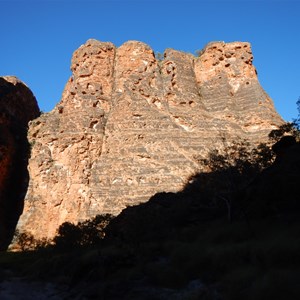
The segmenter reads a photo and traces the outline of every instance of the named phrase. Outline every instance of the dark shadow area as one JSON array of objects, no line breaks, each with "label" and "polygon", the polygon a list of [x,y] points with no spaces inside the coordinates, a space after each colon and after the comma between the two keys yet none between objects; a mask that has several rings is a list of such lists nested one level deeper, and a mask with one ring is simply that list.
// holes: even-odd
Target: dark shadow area
[{"label": "dark shadow area", "polygon": [[27,167],[30,154],[30,145],[27,139],[28,122],[33,119],[39,116],[40,112],[35,98],[27,86],[14,77],[0,78],[0,250],[6,250],[13,237],[16,225],[18,221],[19,217],[23,210],[24,200],[28,187],[29,177]]},{"label": "dark shadow area", "polygon": [[[153,239],[157,240],[166,238],[173,235],[184,227],[195,226],[201,225],[205,227],[208,223],[220,220],[225,223],[242,222],[248,227],[250,233],[249,221],[256,216],[251,210],[246,190],[254,183],[256,179],[264,169],[270,168],[274,159],[274,154],[268,146],[264,145],[259,145],[257,149],[253,149],[249,150],[248,145],[243,142],[226,148],[224,152],[212,151],[207,159],[202,159],[199,163],[207,166],[210,171],[198,173],[190,177],[182,190],[176,193],[159,193],[150,198],[148,202],[127,208],[108,225],[107,230],[107,234],[109,238],[118,238],[127,242],[130,241],[139,243],[144,241]],[[258,204],[257,211],[263,206],[263,202]]]},{"label": "dark shadow area", "polygon": [[[179,193],[158,193],[145,203],[124,209],[118,217],[102,216],[76,224],[65,223],[59,228],[57,236],[34,251],[28,251],[18,254],[12,258],[6,257],[0,264],[6,266],[15,264],[15,269],[23,276],[38,276],[39,280],[54,280],[58,277],[67,286],[70,297],[81,299],[131,300],[162,299],[248,300],[279,299],[297,299],[300,294],[300,289],[298,284],[300,263],[299,223],[300,205],[298,200],[300,171],[300,144],[288,136],[277,143],[273,148],[277,155],[275,160],[261,147],[259,151],[264,159],[256,152],[244,160],[245,149],[231,161],[232,154],[229,150],[224,154],[213,152],[206,162],[214,171],[196,174],[190,178],[185,187]],[[15,262],[18,255],[22,265]]]},{"label": "dark shadow area", "polygon": [[[0,250],[6,250],[12,239],[19,218],[23,210],[24,202],[24,198],[26,194],[28,186],[29,178],[28,170],[27,169],[30,152],[30,146],[27,139],[27,130],[17,124],[13,124],[5,129],[6,134],[2,136],[0,142],[2,147],[7,149],[7,152],[3,154],[9,163],[7,165],[6,175],[3,179],[3,187],[1,192],[0,213],[1,217],[0,224],[1,229],[0,244]],[[4,133],[1,129],[0,132]],[[9,140],[9,144],[6,142]]]},{"label": "dark shadow area", "polygon": [[[296,287],[300,257],[298,252],[300,243],[297,233],[300,227],[299,221],[300,213],[299,193],[300,165],[300,143],[281,141],[274,149],[278,155],[276,161],[270,166],[262,170],[259,166],[244,164],[245,169],[241,169],[239,164],[212,172],[197,174],[191,178],[183,190],[177,193],[160,193],[155,195],[146,203],[127,208],[109,223],[106,229],[106,238],[102,247],[114,249],[111,253],[101,251],[99,269],[105,266],[106,274],[115,274],[116,278],[109,275],[101,277],[107,282],[97,295],[104,295],[109,299],[152,299],[246,299],[265,299],[272,295],[272,299],[300,296],[300,289]],[[82,282],[82,277],[78,276],[76,282]],[[143,278],[144,282],[137,281],[136,278]],[[165,289],[171,289],[165,297]],[[96,281],[95,276],[87,280]],[[121,289],[113,289],[115,284]],[[132,271],[137,277],[131,276]],[[276,282],[282,284],[280,288]]]}]

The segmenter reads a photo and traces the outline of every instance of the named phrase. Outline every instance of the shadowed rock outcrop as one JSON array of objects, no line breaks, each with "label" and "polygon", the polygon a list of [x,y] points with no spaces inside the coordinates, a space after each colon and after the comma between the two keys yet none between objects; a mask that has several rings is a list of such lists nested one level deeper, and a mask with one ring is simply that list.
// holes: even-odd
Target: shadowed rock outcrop
[{"label": "shadowed rock outcrop", "polygon": [[0,77],[0,249],[5,249],[9,243],[12,236],[19,216],[22,212],[23,206],[23,202],[29,181],[27,169],[28,157],[30,154],[30,146],[27,140],[27,125],[29,121],[39,116],[39,109],[35,97],[26,85],[20,81],[15,77],[10,76]]},{"label": "shadowed rock outcrop", "polygon": [[176,192],[184,186],[187,179],[201,169],[196,157],[204,157],[210,150],[223,145],[224,140],[248,139],[253,144],[265,141],[269,132],[281,124],[282,120],[275,110],[272,101],[261,87],[257,78],[250,44],[239,42],[229,43],[219,42],[207,44],[199,57],[171,49],[165,51],[163,60],[156,59],[152,49],[144,43],[130,40],[117,49],[113,44],[90,40],[73,53],[71,68],[73,74],[67,83],[61,100],[54,110],[30,123],[29,138],[33,146],[29,165],[30,181],[23,214],[17,227],[22,231],[28,231],[38,237],[52,237],[60,224],[66,221],[75,222],[91,218],[97,214],[107,213],[117,214],[127,206],[147,201],[156,192]]}]

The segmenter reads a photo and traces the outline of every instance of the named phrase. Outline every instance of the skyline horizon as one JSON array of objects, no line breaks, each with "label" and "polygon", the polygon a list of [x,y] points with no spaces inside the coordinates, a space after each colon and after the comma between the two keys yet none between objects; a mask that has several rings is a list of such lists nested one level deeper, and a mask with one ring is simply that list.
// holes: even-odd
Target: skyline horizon
[{"label": "skyline horizon", "polygon": [[300,95],[299,87],[299,78],[300,60],[297,59],[300,46],[300,36],[298,32],[298,17],[300,10],[300,2],[288,0],[284,1],[271,0],[225,1],[164,0],[160,1],[141,0],[109,1],[78,0],[74,1],[62,0],[27,1],[1,0],[0,8],[4,12],[2,20],[7,26],[2,35],[0,51],[0,76],[11,75],[18,77],[32,90],[38,102],[40,109],[46,112],[51,111],[60,100],[66,83],[71,75],[70,69],[72,53],[88,40],[92,38],[105,42],[110,41],[118,47],[127,41],[134,40],[144,42],[156,52],[162,53],[165,49],[170,48],[194,54],[205,47],[209,42],[218,41],[232,42],[237,41],[250,42],[254,58],[253,64],[258,72],[258,79],[262,87],[272,100],[277,111],[285,121],[290,121],[298,116],[296,103]]},{"label": "skyline horizon", "polygon": [[[118,48],[124,44],[131,41],[136,41],[141,42],[147,45],[153,50],[154,54],[154,55],[157,59],[157,54],[162,55],[163,55],[166,50],[170,49],[191,54],[197,57],[197,52],[204,50],[206,46],[210,44],[210,43],[219,42],[223,42],[227,44],[237,42],[245,42],[250,44],[252,50],[252,46],[250,42],[244,41],[232,41],[228,42],[224,41],[211,41],[207,43],[203,46],[203,48],[195,50],[194,53],[175,49],[171,47],[169,47],[165,49],[161,52],[156,51],[148,44],[142,41],[131,39],[133,40],[128,40],[118,45],[117,45],[110,41],[101,41],[102,42],[109,42],[113,44],[116,48]],[[39,107],[41,112],[43,113],[47,113],[52,111],[59,103],[62,99],[62,96],[66,85],[68,81],[72,76],[71,65],[71,61],[75,51],[85,44],[88,40],[95,40],[99,41],[101,40],[99,40],[95,38],[88,38],[87,40],[76,48],[71,55],[70,60],[69,72],[70,74],[63,86],[63,89],[62,89],[60,98],[56,102],[52,102],[53,106],[53,107],[47,110],[44,110],[42,106],[41,108],[39,104],[39,99],[36,98]],[[260,81],[259,74],[259,69],[258,71],[256,67],[254,62],[253,64],[257,72],[257,77],[258,81],[263,89],[265,91],[272,101],[276,111],[283,119],[283,120],[287,122],[291,122],[298,117],[296,116],[297,110],[297,102],[300,97],[300,95],[298,99],[295,99],[295,116],[292,116],[292,118],[288,120],[285,120],[276,107],[274,100],[272,98],[261,83]],[[35,97],[36,97],[34,92],[29,85],[20,78],[16,76],[17,78],[27,85],[32,91]],[[1,75],[4,76],[14,76],[16,75],[10,74],[6,75]],[[255,62],[255,55],[253,52],[254,60]]]}]

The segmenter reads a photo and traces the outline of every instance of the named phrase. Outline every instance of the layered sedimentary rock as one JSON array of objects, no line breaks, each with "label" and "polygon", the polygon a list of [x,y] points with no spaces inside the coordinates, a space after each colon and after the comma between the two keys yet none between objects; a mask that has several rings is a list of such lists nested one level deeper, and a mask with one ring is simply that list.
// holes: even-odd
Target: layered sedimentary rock
[{"label": "layered sedimentary rock", "polygon": [[190,176],[201,169],[196,158],[207,154],[211,150],[224,144],[224,138],[228,141],[240,138],[247,139],[254,144],[266,140],[269,131],[281,124],[282,120],[275,110],[272,101],[260,86],[255,69],[250,44],[239,42],[230,43],[218,42],[208,44],[198,57],[171,49],[165,51],[163,60],[156,59],[152,49],[142,42],[130,41],[117,48],[113,44],[90,40],[73,54],[71,69],[73,74],[66,85],[61,101],[53,110],[30,123],[29,138],[33,146],[29,163],[30,181],[23,214],[19,221],[18,230],[31,232],[36,237],[52,237],[60,224],[66,221],[76,222],[104,213],[118,214],[124,207],[147,201],[155,192],[174,192],[180,190]]},{"label": "layered sedimentary rock", "polygon": [[39,116],[39,109],[35,98],[32,93],[25,84],[20,81],[15,77],[9,76],[4,77],[0,77],[0,249],[5,249],[9,242],[13,234],[18,218],[22,211],[22,206],[28,183],[27,162],[28,162],[29,146],[27,139],[27,125],[29,121]]}]

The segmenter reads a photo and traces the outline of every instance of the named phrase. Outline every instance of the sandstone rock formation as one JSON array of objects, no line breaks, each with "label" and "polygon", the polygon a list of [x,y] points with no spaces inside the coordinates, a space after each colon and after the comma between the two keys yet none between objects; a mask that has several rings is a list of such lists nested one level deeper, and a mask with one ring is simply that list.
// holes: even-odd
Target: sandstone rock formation
[{"label": "sandstone rock formation", "polygon": [[9,76],[4,77],[0,77],[0,249],[5,249],[11,238],[19,216],[22,211],[22,206],[27,187],[28,182],[27,161],[28,163],[29,145],[27,139],[27,125],[29,121],[39,116],[39,109],[35,98],[32,93],[25,84],[20,81],[15,77]]},{"label": "sandstone rock formation", "polygon": [[144,202],[157,192],[174,192],[180,190],[190,176],[201,168],[195,157],[204,156],[212,149],[222,146],[225,137],[228,141],[242,137],[253,143],[264,141],[270,131],[282,123],[280,116],[276,113],[271,100],[260,85],[252,62],[253,58],[249,43],[236,42],[232,43],[216,42],[208,44],[198,57],[171,49],[165,51],[163,60],[156,59],[152,49],[142,42],[130,41],[117,48],[111,43],[89,40],[73,54],[71,69],[73,74],[67,83],[61,100],[54,110],[31,122],[29,132],[29,139],[33,146],[29,166],[30,181],[23,214],[18,223],[19,230],[31,232],[37,238],[52,237],[61,223],[68,221],[74,222],[81,221],[102,213],[118,214],[126,206]]}]

